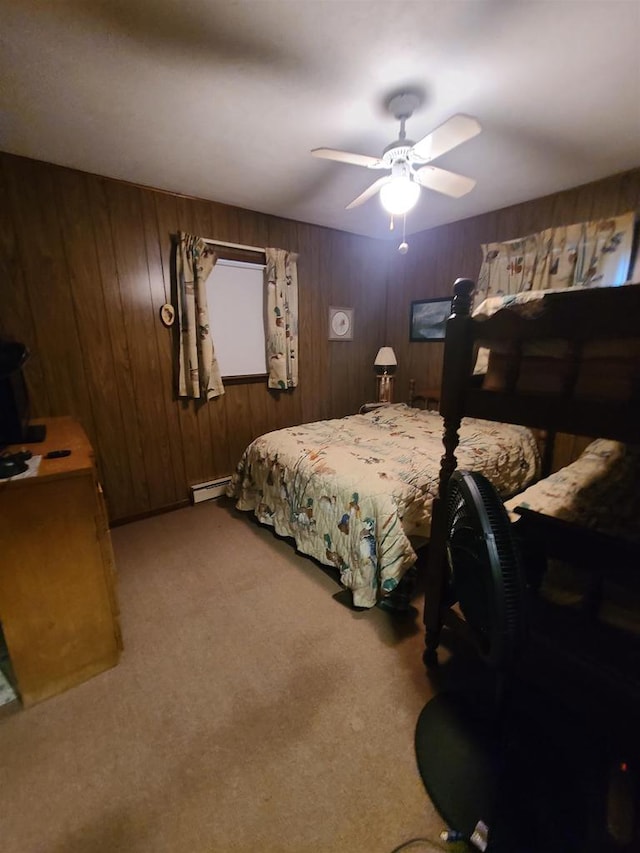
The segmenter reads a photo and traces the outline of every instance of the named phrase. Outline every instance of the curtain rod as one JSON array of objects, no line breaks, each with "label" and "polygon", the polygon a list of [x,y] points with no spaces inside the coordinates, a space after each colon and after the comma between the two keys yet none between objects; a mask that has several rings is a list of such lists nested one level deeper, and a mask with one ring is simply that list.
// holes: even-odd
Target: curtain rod
[{"label": "curtain rod", "polygon": [[223,247],[265,254],[265,250],[264,248],[240,244],[216,240],[208,238],[203,238],[205,243],[211,244]]}]

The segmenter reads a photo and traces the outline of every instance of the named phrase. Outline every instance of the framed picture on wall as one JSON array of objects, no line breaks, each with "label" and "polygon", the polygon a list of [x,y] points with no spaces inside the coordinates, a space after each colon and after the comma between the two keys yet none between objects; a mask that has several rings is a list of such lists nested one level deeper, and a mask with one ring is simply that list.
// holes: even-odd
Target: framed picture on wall
[{"label": "framed picture on wall", "polygon": [[415,342],[444,341],[446,322],[451,312],[451,297],[412,301],[410,312],[410,341]]},{"label": "framed picture on wall", "polygon": [[349,341],[353,340],[353,309],[344,307],[329,306],[329,320],[328,339],[331,341]]}]

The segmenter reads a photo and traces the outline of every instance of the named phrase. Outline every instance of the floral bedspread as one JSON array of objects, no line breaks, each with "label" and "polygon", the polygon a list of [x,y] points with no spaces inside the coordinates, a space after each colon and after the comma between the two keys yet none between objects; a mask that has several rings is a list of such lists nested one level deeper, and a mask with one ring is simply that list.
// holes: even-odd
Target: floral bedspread
[{"label": "floral bedspread", "polygon": [[[301,425],[268,433],[254,440],[243,454],[226,492],[241,510],[252,511],[261,522],[273,526],[278,534],[294,538],[299,551],[339,570],[341,582],[352,591],[354,606],[370,607],[396,587],[406,570],[417,560],[409,536],[429,536],[432,501],[437,492],[440,460],[443,454],[441,417],[436,413],[397,404],[365,414]],[[459,467],[479,471],[489,478],[504,497],[517,493],[538,475],[539,461],[535,439],[527,428],[464,418],[457,455]]]}]

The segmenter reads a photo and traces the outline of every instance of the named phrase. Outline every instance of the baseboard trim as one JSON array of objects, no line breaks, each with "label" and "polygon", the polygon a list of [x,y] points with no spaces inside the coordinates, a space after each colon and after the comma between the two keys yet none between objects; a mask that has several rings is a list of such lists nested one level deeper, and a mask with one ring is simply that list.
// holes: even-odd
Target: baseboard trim
[{"label": "baseboard trim", "polygon": [[185,499],[178,502],[141,513],[135,514],[112,520],[110,520],[110,527],[113,528],[137,521],[143,520],[151,517],[187,507],[193,505],[189,499]]}]

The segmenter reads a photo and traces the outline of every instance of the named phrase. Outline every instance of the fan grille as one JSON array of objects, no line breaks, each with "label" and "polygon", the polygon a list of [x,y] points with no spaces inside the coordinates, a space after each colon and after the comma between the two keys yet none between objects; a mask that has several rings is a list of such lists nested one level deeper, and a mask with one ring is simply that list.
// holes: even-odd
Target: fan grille
[{"label": "fan grille", "polygon": [[525,638],[524,585],[521,559],[503,503],[492,484],[483,476],[475,472],[455,471],[448,484],[446,510],[448,559],[453,599],[459,601],[461,610],[478,643],[480,653],[487,663],[497,667],[509,666],[520,652]]}]

